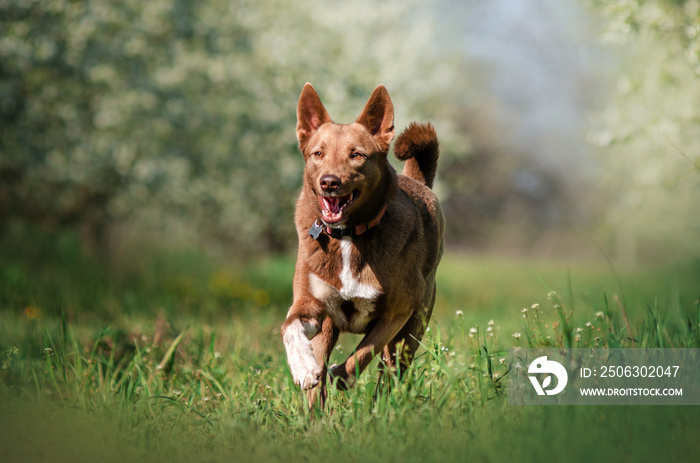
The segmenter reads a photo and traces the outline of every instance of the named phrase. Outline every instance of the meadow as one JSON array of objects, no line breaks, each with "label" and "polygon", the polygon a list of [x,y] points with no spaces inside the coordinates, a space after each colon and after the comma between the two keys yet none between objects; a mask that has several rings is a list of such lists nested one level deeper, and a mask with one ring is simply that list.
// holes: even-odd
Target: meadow
[{"label": "meadow", "polygon": [[[274,257],[245,262],[210,257],[196,250],[136,248],[113,255],[109,262],[83,254],[75,235],[48,236],[27,231],[20,239],[4,237],[0,247],[0,460],[4,462],[107,461],[312,461],[476,461],[689,461],[697,458],[700,417],[695,407],[635,406],[509,406],[506,393],[507,351],[512,346],[700,347],[700,267],[697,262],[618,269],[601,256],[588,262],[558,262],[447,254],[438,275],[439,293],[433,320],[417,358],[405,380],[388,390],[376,386],[376,360],[351,392],[331,392],[326,413],[311,417],[306,410],[304,396],[291,380],[278,330],[291,300],[292,258]],[[343,335],[331,361],[336,362],[349,354],[359,338]]]}]

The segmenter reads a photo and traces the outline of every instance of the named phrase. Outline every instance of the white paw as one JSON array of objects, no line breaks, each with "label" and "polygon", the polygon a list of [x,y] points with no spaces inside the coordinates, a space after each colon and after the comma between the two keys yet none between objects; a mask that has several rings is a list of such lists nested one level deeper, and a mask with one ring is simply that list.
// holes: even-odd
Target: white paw
[{"label": "white paw", "polygon": [[295,384],[299,385],[302,389],[307,390],[313,388],[319,383],[322,371],[321,367],[317,363],[313,356],[310,358],[297,358],[295,362],[292,358],[288,359]]},{"label": "white paw", "polygon": [[304,333],[304,328],[301,323],[293,323],[286,330],[283,340],[287,353],[287,358],[294,382],[305,390],[311,389],[319,383],[322,371],[313,353],[311,343]]}]

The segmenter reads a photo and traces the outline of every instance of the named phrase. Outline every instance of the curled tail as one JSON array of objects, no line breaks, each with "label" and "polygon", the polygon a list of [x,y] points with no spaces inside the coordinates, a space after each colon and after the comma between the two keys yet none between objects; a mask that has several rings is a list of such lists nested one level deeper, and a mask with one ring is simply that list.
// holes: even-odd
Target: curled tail
[{"label": "curled tail", "polygon": [[395,156],[399,159],[405,161],[403,175],[414,179],[432,188],[437,166],[439,151],[439,144],[434,128],[429,124],[420,124],[413,121],[397,139],[394,148]]}]

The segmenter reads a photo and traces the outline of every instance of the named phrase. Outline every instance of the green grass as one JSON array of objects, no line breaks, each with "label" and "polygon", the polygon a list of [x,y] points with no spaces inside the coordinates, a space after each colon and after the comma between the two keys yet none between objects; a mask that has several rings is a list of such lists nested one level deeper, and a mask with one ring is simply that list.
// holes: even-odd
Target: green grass
[{"label": "green grass", "polygon": [[[290,302],[293,259],[272,259],[236,264],[221,263],[195,252],[139,250],[113,261],[109,267],[81,254],[74,238],[48,239],[40,236],[19,242],[1,242],[0,281],[0,450],[3,461],[310,461],[321,457],[339,461],[592,461],[640,461],[696,458],[700,416],[694,407],[518,407],[506,405],[502,360],[511,346],[601,346],[700,347],[698,326],[700,285],[697,265],[660,269],[614,270],[608,265],[524,261],[446,255],[438,277],[439,294],[430,330],[406,380],[375,400],[376,367],[372,365],[351,392],[330,392],[328,412],[311,420],[306,412],[303,395],[291,381],[278,331]],[[331,360],[335,362],[347,356],[360,338],[345,335]],[[629,334],[622,307],[633,331]]]}]

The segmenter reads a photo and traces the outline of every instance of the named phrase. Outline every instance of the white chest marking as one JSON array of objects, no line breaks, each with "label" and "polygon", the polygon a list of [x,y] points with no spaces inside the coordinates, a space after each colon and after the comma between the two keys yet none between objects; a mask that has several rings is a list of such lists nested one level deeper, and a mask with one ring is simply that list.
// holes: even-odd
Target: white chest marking
[{"label": "white chest marking", "polygon": [[345,300],[356,299],[364,299],[373,300],[377,298],[381,293],[379,289],[371,285],[361,283],[358,279],[353,276],[350,264],[351,260],[352,242],[350,237],[343,237],[340,244],[342,260],[342,268],[340,274],[340,278],[342,285],[340,292],[341,297]]},{"label": "white chest marking", "polygon": [[[351,238],[345,237],[340,242],[342,262],[342,266],[340,274],[341,288],[339,289],[331,285],[313,273],[309,273],[309,290],[313,296],[324,304],[327,312],[338,326],[342,329],[348,329],[358,332],[366,326],[371,319],[371,314],[375,309],[374,302],[381,294],[381,288],[370,284],[362,283],[353,274],[351,268],[351,259],[352,245]],[[352,301],[356,312],[348,319],[341,309],[342,300]]]},{"label": "white chest marking", "polygon": [[327,312],[338,326],[345,326],[347,322],[341,308],[341,304],[342,300],[338,290],[313,273],[309,272],[309,281],[310,291],[313,296],[324,304]]}]

